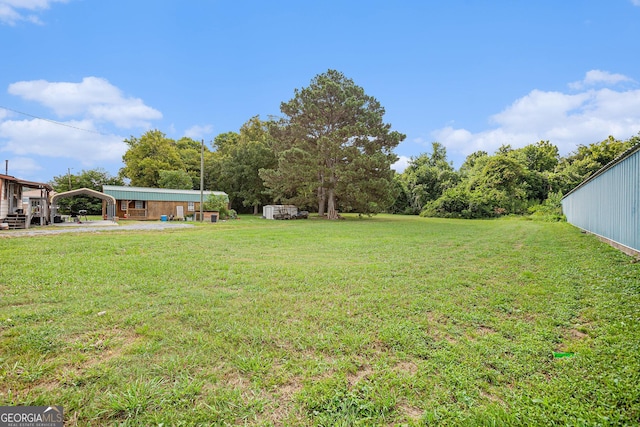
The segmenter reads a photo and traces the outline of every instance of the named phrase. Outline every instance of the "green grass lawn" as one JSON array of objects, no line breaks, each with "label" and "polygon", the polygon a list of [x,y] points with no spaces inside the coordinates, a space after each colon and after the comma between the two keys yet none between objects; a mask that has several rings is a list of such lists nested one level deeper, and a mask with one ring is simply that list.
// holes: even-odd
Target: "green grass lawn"
[{"label": "green grass lawn", "polygon": [[0,239],[0,405],[63,405],[67,425],[281,425],[285,426],[420,425],[572,425],[579,426],[636,425],[640,419],[640,264],[567,224],[519,220],[467,221],[381,215],[373,218],[348,217],[347,221],[269,221],[243,216],[241,220],[177,230],[129,232],[118,231]]}]

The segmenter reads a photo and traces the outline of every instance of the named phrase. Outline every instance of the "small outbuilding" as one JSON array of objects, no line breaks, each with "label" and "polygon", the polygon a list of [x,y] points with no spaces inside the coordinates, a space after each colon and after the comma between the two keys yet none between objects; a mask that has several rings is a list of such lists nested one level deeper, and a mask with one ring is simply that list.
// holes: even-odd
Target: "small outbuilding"
[{"label": "small outbuilding", "polygon": [[[183,219],[188,216],[194,216],[200,210],[201,190],[187,190],[121,186],[103,185],[103,193],[113,197],[116,201],[115,212],[116,217],[140,220],[159,220],[165,218]],[[225,192],[217,191],[202,191],[202,200],[206,202],[211,195],[222,196],[228,201],[228,196]],[[103,215],[106,215],[106,205],[103,203]]]},{"label": "small outbuilding", "polygon": [[263,218],[268,219],[289,219],[294,218],[298,215],[298,210],[296,206],[292,205],[265,205],[263,208]]}]

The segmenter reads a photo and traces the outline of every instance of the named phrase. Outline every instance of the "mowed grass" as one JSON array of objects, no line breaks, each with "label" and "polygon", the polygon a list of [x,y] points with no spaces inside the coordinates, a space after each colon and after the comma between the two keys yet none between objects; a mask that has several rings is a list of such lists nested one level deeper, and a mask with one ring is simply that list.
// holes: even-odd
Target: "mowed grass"
[{"label": "mowed grass", "polygon": [[567,224],[509,220],[483,221],[445,220],[383,215],[372,218],[349,217],[346,221],[268,221],[250,217],[183,230],[84,233],[0,239],[0,405],[64,405],[66,425],[281,425],[285,426],[420,425],[636,425],[640,419],[640,264]]}]

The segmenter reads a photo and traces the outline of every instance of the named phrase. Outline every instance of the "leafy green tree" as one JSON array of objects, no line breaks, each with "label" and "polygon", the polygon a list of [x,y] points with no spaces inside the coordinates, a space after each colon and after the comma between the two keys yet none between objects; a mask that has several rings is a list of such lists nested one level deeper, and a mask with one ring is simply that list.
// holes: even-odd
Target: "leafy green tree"
[{"label": "leafy green tree", "polygon": [[205,201],[202,208],[206,211],[218,211],[221,218],[227,217],[229,213],[228,206],[228,200],[226,196],[221,195],[211,194]]},{"label": "leafy green tree", "polygon": [[[212,142],[213,151],[209,153],[205,151],[204,164],[204,187],[210,189],[224,191],[232,197],[232,192],[226,177],[223,171],[223,163],[228,160],[229,153],[233,146],[237,145],[239,138],[239,133],[235,132],[226,132],[216,136]],[[232,205],[239,207],[235,203],[232,198]]]},{"label": "leafy green tree", "polygon": [[548,172],[553,171],[559,162],[559,149],[548,141],[540,141],[535,144],[531,144],[519,149],[513,150],[510,154],[531,171],[544,172]]},{"label": "leafy green tree", "polygon": [[408,193],[408,205],[406,211],[414,214],[418,214],[426,203],[441,196],[445,190],[456,186],[460,179],[453,167],[447,160],[446,151],[446,147],[437,142],[433,142],[431,155],[424,153],[415,158],[412,158],[402,175],[405,182]]},{"label": "leafy green tree", "polygon": [[120,171],[121,177],[128,178],[132,186],[149,187],[159,187],[160,170],[184,170],[184,165],[177,148],[175,141],[165,136],[165,134],[157,130],[153,130],[147,132],[139,138],[132,137],[124,140],[129,148],[122,158],[125,165]]},{"label": "leafy green tree", "polygon": [[[186,137],[182,138],[177,141],[167,138],[165,134],[157,130],[145,132],[140,138],[132,137],[125,140],[129,148],[123,157],[124,166],[120,171],[120,176],[129,179],[132,186],[150,187],[154,188],[169,184],[160,182],[160,171],[167,171],[177,172],[171,179],[176,186],[176,177],[180,176],[180,188],[189,189],[200,189],[201,157],[203,155],[206,164],[212,152],[202,143]],[[191,183],[187,188],[184,178],[183,171],[189,176]],[[205,179],[205,182],[212,184],[212,182]],[[215,186],[206,187],[204,188],[215,188]]]},{"label": "leafy green tree", "polygon": [[506,154],[521,164],[525,169],[525,175],[521,187],[526,193],[526,198],[533,203],[540,203],[546,199],[548,194],[551,189],[550,184],[550,178],[559,161],[559,155],[558,148],[548,141],[540,141],[534,144],[530,144],[522,148],[512,150]]},{"label": "leafy green tree", "polygon": [[396,196],[393,205],[388,209],[389,213],[410,215],[411,214],[415,214],[415,210],[411,206],[411,199],[412,201],[411,193],[408,188],[405,178],[403,174],[395,173],[393,177],[393,180],[395,188],[394,192]]},{"label": "leafy green tree", "polygon": [[[442,216],[468,218],[490,217],[505,214],[524,213],[531,203],[541,203],[546,197],[548,184],[544,174],[548,173],[557,155],[557,149],[545,142],[518,149],[513,149],[507,145],[500,147],[495,154],[490,156],[481,151],[468,156],[461,168],[460,176],[461,180],[458,186],[442,193],[442,196],[424,206],[421,216]],[[546,157],[547,152],[551,160]],[[545,170],[541,172],[536,169]]]},{"label": "leafy green tree", "polygon": [[286,116],[272,126],[273,148],[277,158],[277,166],[272,169],[265,168],[260,171],[260,175],[273,197],[279,200],[310,204],[315,201],[320,215],[326,212],[329,219],[338,219],[338,208],[357,210],[362,213],[377,213],[393,204],[394,193],[393,174],[390,165],[398,159],[392,151],[405,137],[383,122],[385,110],[376,99],[365,94],[364,90],[338,71],[330,70],[313,79],[308,87],[296,91],[293,99],[281,104],[281,112]]},{"label": "leafy green tree", "polygon": [[218,181],[220,185],[220,189],[225,191],[229,196],[234,207],[252,207],[254,215],[258,213],[258,207],[269,202],[270,198],[266,191],[263,180],[259,176],[259,170],[264,168],[268,169],[276,167],[276,159],[274,153],[269,144],[269,123],[261,121],[258,116],[254,116],[241,127],[239,134],[229,133],[223,134],[216,139],[219,173]]},{"label": "leafy green tree", "polygon": [[226,132],[216,136],[213,142],[213,148],[216,153],[223,154],[228,154],[231,149],[238,144],[240,134],[236,132]]},{"label": "leafy green tree", "polygon": [[193,189],[193,183],[192,178],[187,171],[181,170],[169,171],[165,170],[161,170],[159,173],[158,188],[177,189],[182,189],[189,190]]},{"label": "leafy green tree", "polygon": [[576,151],[560,161],[551,179],[551,185],[554,191],[559,191],[565,194],[601,168],[638,142],[640,139],[636,136],[626,141],[617,140],[613,136],[609,136],[606,140],[586,146],[582,145],[578,147]]},{"label": "leafy green tree", "polygon": [[[54,177],[50,184],[58,194],[59,193],[70,191],[69,185],[71,184],[71,190],[86,188],[101,192],[103,185],[125,185],[121,178],[112,176],[105,170],[101,168],[88,170],[83,170],[78,174],[67,174]],[[80,195],[67,198],[63,198],[59,199],[59,212],[67,214],[76,213],[80,210],[87,210],[87,214],[98,215],[102,213],[102,199]]]},{"label": "leafy green tree", "polygon": [[419,216],[432,217],[459,218],[471,219],[492,217],[496,215],[495,206],[502,195],[495,190],[491,190],[486,193],[482,193],[477,191],[471,191],[464,185],[459,185],[455,187],[447,189],[438,199],[428,202]]},{"label": "leafy green tree", "polygon": [[[515,159],[508,155],[509,151],[505,154],[499,154],[489,157],[480,171],[468,180],[467,188],[472,192],[492,203],[496,213],[516,213],[523,208],[523,204],[527,200],[526,181],[527,172],[525,167]],[[500,153],[505,153],[503,149]]]},{"label": "leafy green tree", "polygon": [[[184,137],[175,142],[176,147],[185,171],[191,179],[191,183],[190,187],[184,189],[193,189],[195,190],[200,188],[201,159],[202,147],[203,143],[200,141],[196,141],[190,138]],[[205,160],[210,154],[210,150],[204,145],[204,154]]]},{"label": "leafy green tree", "polygon": [[468,179],[472,174],[473,176],[475,171],[480,170],[484,167],[484,163],[488,160],[489,156],[487,152],[483,151],[477,151],[467,156],[464,162],[460,167],[459,172],[461,179]]},{"label": "leafy green tree", "polygon": [[610,137],[603,141],[586,146],[579,146],[577,150],[566,158],[560,158],[557,147],[546,140],[517,149],[503,144],[492,157],[483,152],[478,152],[468,156],[460,170],[462,180],[458,186],[447,190],[437,199],[427,203],[420,215],[427,216],[444,216],[470,218],[493,216],[510,213],[520,214],[531,213],[533,217],[549,220],[559,220],[563,218],[560,209],[562,194],[567,192],[640,141],[640,135],[625,141],[620,141]]}]

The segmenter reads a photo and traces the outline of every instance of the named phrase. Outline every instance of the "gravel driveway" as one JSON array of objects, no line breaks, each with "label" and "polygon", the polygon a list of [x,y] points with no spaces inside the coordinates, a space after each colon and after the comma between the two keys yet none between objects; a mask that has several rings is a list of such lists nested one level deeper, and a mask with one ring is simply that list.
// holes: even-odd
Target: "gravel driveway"
[{"label": "gravel driveway", "polygon": [[48,235],[64,233],[97,232],[135,230],[163,230],[168,229],[191,228],[193,224],[178,222],[157,222],[124,224],[111,221],[88,221],[80,223],[64,223],[43,227],[35,227],[23,230],[0,230],[0,238],[5,237],[14,237],[33,236]]}]

